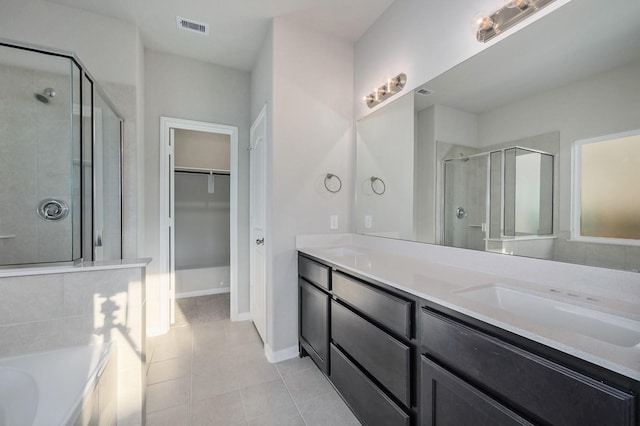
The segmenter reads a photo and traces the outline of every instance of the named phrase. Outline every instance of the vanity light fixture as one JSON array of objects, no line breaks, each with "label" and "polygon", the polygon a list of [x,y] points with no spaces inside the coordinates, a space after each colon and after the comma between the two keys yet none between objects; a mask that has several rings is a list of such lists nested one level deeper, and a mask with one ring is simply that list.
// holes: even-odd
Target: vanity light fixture
[{"label": "vanity light fixture", "polygon": [[503,7],[488,16],[483,16],[478,19],[476,23],[477,29],[477,40],[480,42],[486,42],[515,25],[521,21],[554,1],[555,0],[505,0]]},{"label": "vanity light fixture", "polygon": [[387,80],[387,83],[377,88],[371,93],[363,98],[363,100],[369,108],[372,108],[399,92],[403,89],[407,81],[407,76],[403,72],[394,77]]}]

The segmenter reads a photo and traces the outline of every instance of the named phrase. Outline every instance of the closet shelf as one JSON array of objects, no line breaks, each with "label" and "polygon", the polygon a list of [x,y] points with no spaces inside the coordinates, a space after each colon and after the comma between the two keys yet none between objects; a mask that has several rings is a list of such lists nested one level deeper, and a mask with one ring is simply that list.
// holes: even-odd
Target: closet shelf
[{"label": "closet shelf", "polygon": [[229,266],[228,264],[221,265],[211,263],[213,264],[199,264],[185,265],[175,266],[175,270],[187,270],[200,269],[215,268]]},{"label": "closet shelf", "polygon": [[184,173],[203,174],[210,175],[208,174],[221,175],[230,175],[230,170],[218,169],[197,168],[193,167],[184,167],[174,166],[174,172],[179,173]]}]

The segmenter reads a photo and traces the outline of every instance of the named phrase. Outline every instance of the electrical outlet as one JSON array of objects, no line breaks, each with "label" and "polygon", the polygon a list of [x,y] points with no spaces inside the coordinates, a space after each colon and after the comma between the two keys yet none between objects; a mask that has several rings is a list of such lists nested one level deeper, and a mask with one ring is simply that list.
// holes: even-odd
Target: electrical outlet
[{"label": "electrical outlet", "polygon": [[364,223],[365,229],[371,229],[372,227],[372,216],[370,215],[366,215],[364,219],[365,219],[365,225]]},{"label": "electrical outlet", "polygon": [[335,230],[337,230],[339,226],[338,217],[338,215],[331,215],[330,218],[330,229]]}]

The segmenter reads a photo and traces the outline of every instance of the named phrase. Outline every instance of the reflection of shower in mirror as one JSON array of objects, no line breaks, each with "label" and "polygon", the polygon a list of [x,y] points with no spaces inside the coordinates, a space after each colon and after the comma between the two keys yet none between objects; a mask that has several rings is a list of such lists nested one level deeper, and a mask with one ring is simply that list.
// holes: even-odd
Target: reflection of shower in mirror
[{"label": "reflection of shower in mirror", "polygon": [[497,251],[503,252],[506,245],[512,244],[514,240],[531,241],[542,237],[546,239],[553,236],[554,155],[530,148],[514,146],[472,154],[464,154],[444,159],[442,167],[443,175],[441,180],[443,199],[442,204],[441,243],[445,245],[476,250]]}]

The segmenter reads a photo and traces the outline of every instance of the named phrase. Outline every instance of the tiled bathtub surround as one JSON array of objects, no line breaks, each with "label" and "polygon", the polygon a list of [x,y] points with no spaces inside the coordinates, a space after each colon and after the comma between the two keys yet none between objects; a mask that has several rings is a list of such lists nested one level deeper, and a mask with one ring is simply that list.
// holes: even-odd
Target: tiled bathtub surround
[{"label": "tiled bathtub surround", "polygon": [[47,351],[65,347],[112,341],[118,344],[118,425],[142,425],[144,377],[142,368],[145,362],[145,268],[140,266],[121,269],[93,270],[84,269],[76,272],[0,277],[0,357]]}]

